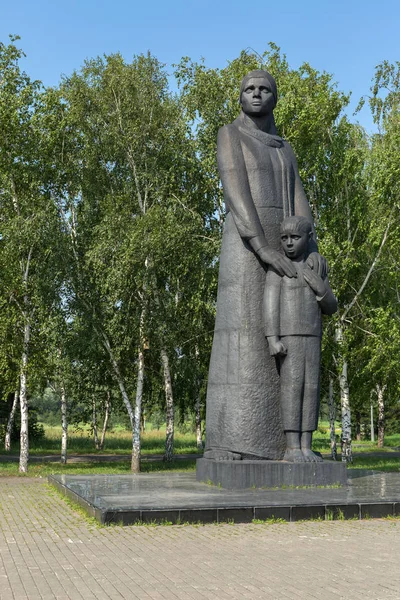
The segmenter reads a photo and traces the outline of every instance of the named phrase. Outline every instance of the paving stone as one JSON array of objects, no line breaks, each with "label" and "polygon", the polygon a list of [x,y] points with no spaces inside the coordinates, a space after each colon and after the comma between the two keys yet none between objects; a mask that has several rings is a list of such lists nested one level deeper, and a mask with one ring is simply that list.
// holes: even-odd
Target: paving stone
[{"label": "paving stone", "polygon": [[[96,527],[89,523],[39,480],[27,478],[3,478],[0,483],[0,600],[107,600],[182,600],[238,600],[246,599],[335,600],[399,600],[400,596],[400,518],[358,521],[326,521],[158,526]],[[386,505],[384,512],[391,512]]]}]

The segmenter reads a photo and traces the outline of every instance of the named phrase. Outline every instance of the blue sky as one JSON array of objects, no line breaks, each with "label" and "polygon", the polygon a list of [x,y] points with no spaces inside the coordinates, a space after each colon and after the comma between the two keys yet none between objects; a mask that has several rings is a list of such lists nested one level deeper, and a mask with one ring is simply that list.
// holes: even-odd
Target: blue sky
[{"label": "blue sky", "polygon": [[[21,35],[20,45],[28,56],[23,65],[31,77],[42,80],[45,85],[57,85],[62,74],[69,74],[82,65],[84,59],[119,51],[129,61],[134,54],[150,51],[172,71],[172,65],[186,55],[197,61],[203,56],[208,66],[221,67],[238,55],[241,50],[249,47],[261,53],[266,49],[269,41],[277,43],[286,55],[290,65],[295,68],[308,61],[314,68],[332,73],[339,89],[345,92],[353,91],[350,113],[355,107],[360,97],[368,93],[375,66],[384,59],[391,61],[400,60],[399,42],[400,4],[398,0],[338,0],[275,0],[271,2],[227,0],[155,0],[151,1],[123,0],[71,0],[64,2],[57,0],[20,0],[14,3],[2,1],[0,26],[0,41],[7,43],[9,33]],[[368,110],[364,109],[357,119],[371,132],[372,123]]]}]

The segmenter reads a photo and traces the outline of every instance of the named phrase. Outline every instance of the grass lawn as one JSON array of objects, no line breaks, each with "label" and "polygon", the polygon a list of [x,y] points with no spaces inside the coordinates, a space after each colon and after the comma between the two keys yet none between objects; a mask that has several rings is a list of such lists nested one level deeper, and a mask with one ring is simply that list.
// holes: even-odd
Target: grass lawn
[{"label": "grass lawn", "polygon": [[[382,448],[378,448],[376,441],[372,442],[369,440],[353,440],[352,444],[353,452],[390,452],[398,448],[400,449],[400,434],[394,434],[392,435],[385,436],[385,446]],[[319,424],[319,429],[313,435],[313,449],[323,453],[330,453],[330,448],[329,425],[326,421]],[[341,430],[336,428],[336,434],[338,451],[340,451],[340,438]]]},{"label": "grass lawn", "polygon": [[[97,474],[130,474],[130,460],[118,462],[99,462],[67,463],[65,466],[55,462],[30,463],[27,476],[32,477],[45,477],[56,474],[82,475]],[[189,459],[185,460],[173,461],[169,463],[165,463],[161,461],[153,462],[149,462],[143,461],[141,467],[142,473],[170,471],[171,472],[183,472],[195,470],[195,460]],[[18,473],[18,462],[2,463],[0,459],[0,477],[7,476],[20,476],[24,477],[26,475]]]},{"label": "grass lawn", "polygon": [[[95,460],[95,456],[100,453],[95,449],[92,433],[88,427],[83,427],[76,431],[70,430],[68,449],[69,456],[87,454],[93,455],[93,460],[86,462],[70,462],[63,466],[57,461],[60,454],[61,438],[61,427],[45,426],[45,438],[39,442],[32,441],[30,448],[30,456],[35,457],[54,455],[54,463],[51,459],[44,462],[30,462],[28,476],[45,477],[51,474],[130,474],[130,460],[113,461]],[[362,454],[354,456],[354,461],[348,468],[355,469],[362,468],[390,472],[400,472],[400,459],[390,455],[391,450],[400,447],[400,434],[385,437],[385,448],[381,449],[369,441],[353,441],[353,451]],[[131,455],[131,433],[121,428],[116,428],[107,433],[105,448],[100,454],[121,455]],[[142,472],[182,471],[195,471],[195,459],[177,460],[167,463],[160,461],[142,461]],[[165,427],[155,431],[149,428],[142,435],[142,455],[163,454],[165,441]],[[194,433],[176,433],[174,446],[176,454],[194,454],[198,452]],[[313,449],[329,455],[330,449],[329,432],[327,432],[324,425],[314,434]],[[18,476],[18,462],[2,462],[2,455],[6,455],[5,451],[0,449],[0,476]],[[371,456],[371,452],[378,452],[387,452],[387,457]],[[14,443],[11,454],[19,455],[19,445]],[[337,433],[339,439],[340,429]]]},{"label": "grass lawn", "polygon": [[[30,445],[30,455],[35,456],[47,455],[51,454],[59,455],[61,446],[61,426],[50,426],[44,425],[45,431],[45,438],[39,441],[31,440]],[[68,439],[68,453],[73,454],[96,454],[100,452],[95,449],[93,437],[89,426],[84,426],[76,430],[70,428]],[[122,428],[117,428],[106,433],[105,447],[100,454],[116,454],[129,455],[132,450],[132,433]],[[158,430],[149,428],[142,435],[142,454],[163,454],[165,449],[165,427]],[[174,444],[175,454],[188,454],[197,453],[196,438],[194,433],[183,434],[175,431]],[[14,443],[11,450],[11,454],[19,454],[19,443]],[[0,456],[5,453],[4,448],[0,447]]]},{"label": "grass lawn", "polygon": [[[58,461],[60,455],[61,441],[61,427],[45,426],[45,439],[38,441],[32,440],[30,444],[30,456],[35,457],[54,455],[55,462],[48,460],[44,462],[29,462],[28,477],[46,477],[51,474],[130,474],[130,460],[94,462],[95,460],[76,463],[72,462],[62,465]],[[101,453],[95,449],[93,436],[88,425],[74,431],[72,427],[69,433],[68,450],[68,455],[93,455],[93,460],[97,454],[124,455],[130,455],[132,448],[132,437],[130,432],[122,428],[117,428],[107,433],[105,446]],[[142,455],[163,454],[165,449],[165,427],[158,430],[153,430],[149,427],[142,435]],[[141,467],[142,472],[182,471],[195,471],[195,459],[178,460],[167,463],[160,461],[149,462],[144,460]],[[175,431],[174,448],[176,454],[191,454],[198,453],[195,434],[191,433],[184,434]],[[2,462],[2,456],[8,456],[3,447],[0,450],[0,476],[19,476],[18,467],[18,462]],[[11,454],[19,455],[19,443],[12,444]]]},{"label": "grass lawn", "polygon": [[353,469],[368,469],[387,472],[400,472],[400,458],[391,457],[389,453],[387,457],[383,458],[371,456],[370,457],[366,452],[365,455],[359,456],[354,457],[353,462],[348,468]]}]

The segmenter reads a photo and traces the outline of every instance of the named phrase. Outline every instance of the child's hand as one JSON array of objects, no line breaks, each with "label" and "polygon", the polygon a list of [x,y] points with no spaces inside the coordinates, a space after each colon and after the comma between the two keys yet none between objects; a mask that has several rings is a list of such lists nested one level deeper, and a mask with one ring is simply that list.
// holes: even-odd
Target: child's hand
[{"label": "child's hand", "polygon": [[326,294],[326,290],[325,284],[321,276],[316,273],[316,271],[309,268],[305,268],[303,272],[304,279],[317,296],[322,297]]},{"label": "child's hand", "polygon": [[287,350],[283,343],[279,340],[277,341],[273,341],[269,340],[269,344],[270,354],[272,356],[284,356],[287,354]]},{"label": "child's hand", "polygon": [[312,252],[308,257],[306,262],[309,267],[324,279],[326,278],[328,271],[328,267],[326,259],[317,252]]}]

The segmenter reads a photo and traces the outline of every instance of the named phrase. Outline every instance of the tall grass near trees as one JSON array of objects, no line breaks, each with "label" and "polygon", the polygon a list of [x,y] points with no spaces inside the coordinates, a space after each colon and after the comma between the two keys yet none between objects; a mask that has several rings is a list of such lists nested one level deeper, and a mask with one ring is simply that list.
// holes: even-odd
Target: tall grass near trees
[{"label": "tall grass near trees", "polygon": [[[117,427],[107,432],[104,449],[100,451],[96,450],[92,432],[90,426],[84,425],[76,429],[70,429],[68,437],[68,454],[100,454],[129,455],[132,450],[132,434],[124,428]],[[31,456],[47,454],[60,455],[62,426],[54,426],[44,425],[45,437],[39,440],[31,440],[30,451]],[[165,450],[165,426],[158,430],[149,428],[142,433],[142,454],[163,454]],[[187,454],[198,453],[195,434],[190,432],[184,433],[177,431],[174,438],[174,448],[176,454]],[[12,444],[11,453],[15,454],[19,452],[19,442]],[[1,453],[5,452],[1,448]]]},{"label": "tall grass near trees", "polygon": [[[103,474],[131,474],[130,456],[132,447],[131,433],[121,426],[116,426],[107,432],[105,447],[100,452],[95,449],[93,434],[89,426],[83,425],[75,429],[70,428],[68,446],[68,464],[60,464],[61,436],[61,426],[44,425],[45,435],[43,439],[32,441],[30,450],[31,458],[28,475],[32,477],[45,477],[51,474],[74,474],[78,475]],[[163,455],[165,448],[165,426],[157,430],[148,425],[146,431],[142,432],[142,472],[190,472],[195,470],[195,460],[189,455],[198,453],[195,434],[191,432],[175,432],[175,454],[188,455],[187,459],[174,460],[170,463],[163,462],[157,455]],[[400,472],[400,458],[393,454],[393,450],[400,450],[400,434],[385,436],[385,449],[377,448],[377,444],[367,440],[355,442],[355,454],[353,463],[347,466],[351,469],[367,469],[390,472]],[[326,456],[330,451],[330,441],[327,427],[322,423],[314,435],[313,448]],[[0,452],[0,476],[18,476],[18,461],[11,462],[2,446]],[[17,456],[19,451],[19,443],[13,443],[10,454]],[[341,433],[339,428],[336,433],[339,439]],[[86,459],[83,455],[89,455]]]},{"label": "tall grass near trees", "polygon": [[[96,450],[92,431],[89,425],[83,425],[75,429],[70,426],[68,441],[68,454],[99,454],[130,455],[132,448],[132,442],[131,433],[122,426],[116,426],[107,432],[104,449],[100,451]],[[32,456],[49,455],[60,455],[62,427],[43,424],[45,434],[42,439],[32,439],[30,446],[30,452]],[[153,429],[149,423],[146,429],[141,435],[142,439],[142,455],[149,455],[164,454],[165,448],[165,425],[157,429]],[[184,432],[175,430],[174,448],[175,454],[198,454],[195,433],[188,431]],[[328,455],[330,451],[330,442],[328,429],[323,422],[313,436],[313,449]],[[385,437],[385,448],[379,448],[379,452],[389,452],[400,447],[400,433]],[[354,451],[366,453],[377,451],[377,444],[365,439],[354,443]],[[12,443],[11,454],[17,454],[19,450],[19,442]],[[0,455],[5,454],[3,446],[0,446]],[[338,446],[340,437],[340,429],[337,430]]]}]

